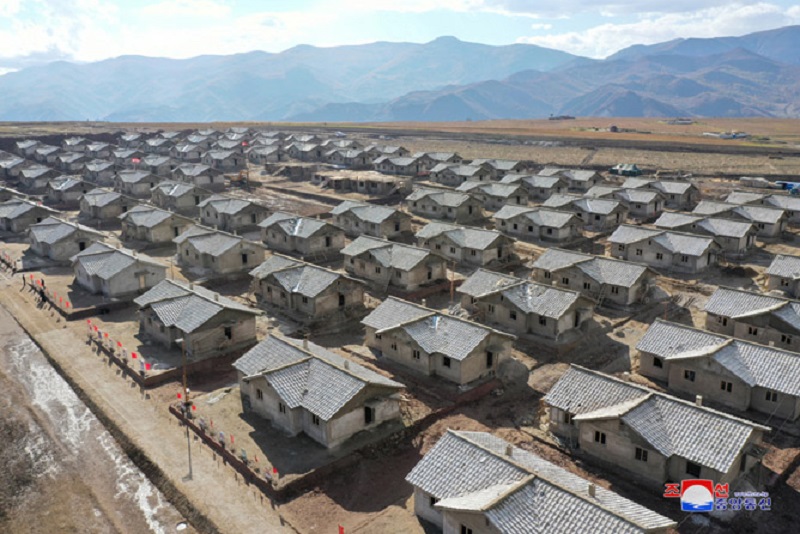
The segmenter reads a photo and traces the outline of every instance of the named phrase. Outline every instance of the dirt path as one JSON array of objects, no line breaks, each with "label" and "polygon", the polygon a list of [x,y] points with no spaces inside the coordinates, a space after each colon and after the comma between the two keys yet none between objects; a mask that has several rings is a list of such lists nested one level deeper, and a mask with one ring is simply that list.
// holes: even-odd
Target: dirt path
[{"label": "dirt path", "polygon": [[188,479],[187,442],[185,432],[168,413],[163,404],[157,404],[137,388],[133,382],[124,379],[116,369],[108,365],[85,344],[82,325],[60,322],[48,312],[36,308],[31,294],[19,290],[20,285],[16,280],[11,282],[3,272],[0,282],[0,304],[14,316],[83,391],[87,397],[103,411],[130,440],[131,445],[142,450],[160,469],[166,482],[177,490],[173,494],[167,493],[168,499],[179,503],[188,501],[189,505],[178,508],[198,511],[197,522],[205,516],[210,521],[203,530],[229,532],[246,533],[295,532],[280,516],[280,510],[272,509],[267,499],[247,485],[205,447],[198,442],[192,442],[193,479]]}]

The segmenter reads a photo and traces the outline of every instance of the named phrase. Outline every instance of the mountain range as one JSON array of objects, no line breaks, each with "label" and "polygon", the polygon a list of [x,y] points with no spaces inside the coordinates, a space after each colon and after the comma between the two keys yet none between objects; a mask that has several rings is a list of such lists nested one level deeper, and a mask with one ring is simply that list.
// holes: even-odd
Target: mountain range
[{"label": "mountain range", "polygon": [[800,25],[735,37],[676,40],[659,44],[631,46],[601,61],[527,44],[495,46],[464,42],[448,36],[424,44],[379,42],[372,44],[323,48],[301,45],[277,54],[254,52],[224,56],[202,56],[183,60],[127,56],[86,64],[59,62],[29,68],[0,76],[0,120],[23,121],[107,120],[124,122],[285,121],[448,121],[546,117],[550,115],[656,117],[660,116],[771,117],[800,117]]}]

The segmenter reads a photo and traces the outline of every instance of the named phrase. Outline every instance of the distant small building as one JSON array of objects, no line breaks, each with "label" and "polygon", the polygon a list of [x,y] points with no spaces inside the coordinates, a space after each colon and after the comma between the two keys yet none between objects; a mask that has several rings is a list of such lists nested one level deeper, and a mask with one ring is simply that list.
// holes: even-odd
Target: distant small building
[{"label": "distant small building", "polygon": [[103,243],[94,243],[90,247],[70,258],[75,275],[75,281],[91,293],[101,294],[108,298],[121,298],[142,293],[153,287],[166,278],[167,267],[151,258],[126,249],[114,248]]},{"label": "distant small building", "polygon": [[658,230],[626,225],[621,225],[608,239],[610,255],[615,258],[644,263],[652,267],[660,268],[670,271],[697,274],[717,264],[719,247],[711,237],[663,230]]},{"label": "distant small building", "polygon": [[179,264],[189,269],[205,271],[218,275],[227,275],[248,272],[265,260],[265,248],[260,244],[246,240],[241,237],[202,226],[196,225],[190,227],[179,236],[173,239],[177,246],[177,256]]},{"label": "distant small building", "polygon": [[165,348],[179,350],[184,347],[188,362],[192,363],[214,357],[219,357],[249,349],[257,343],[255,317],[261,313],[197,285],[185,284],[172,280],[165,280],[134,300],[139,307],[139,332]]},{"label": "distant small building", "polygon": [[92,190],[81,196],[79,201],[81,218],[92,219],[99,221],[116,221],[119,216],[138,205],[138,200],[125,196],[118,192],[98,188]]},{"label": "distant small building", "polygon": [[283,212],[276,212],[259,223],[261,230],[262,241],[272,250],[284,253],[297,254],[303,257],[325,258],[338,254],[345,245],[345,234],[344,230],[322,220],[299,216]]},{"label": "distant small building", "polygon": [[492,218],[498,230],[518,239],[529,241],[543,241],[555,243],[565,243],[582,236],[583,221],[574,213],[545,208],[537,208],[507,205],[495,213]]},{"label": "distant small building", "polygon": [[140,205],[132,208],[120,216],[122,232],[120,236],[122,240],[136,240],[154,244],[169,244],[195,222],[191,219],[150,205]]},{"label": "distant small building", "polygon": [[628,215],[628,209],[621,201],[601,198],[590,198],[567,194],[553,194],[542,205],[542,207],[565,211],[573,211],[583,222],[584,228],[589,231],[600,232],[611,230],[625,221]]},{"label": "distant small building", "polygon": [[150,198],[152,188],[155,187],[160,180],[157,176],[145,170],[122,170],[117,173],[114,182],[114,189],[119,192],[126,195],[138,198]]},{"label": "distant small building", "polygon": [[34,164],[20,169],[18,174],[19,184],[20,188],[31,194],[40,194],[46,192],[48,183],[60,175],[58,171],[49,167]]},{"label": "distant small building", "polygon": [[293,436],[302,432],[328,448],[336,448],[360,432],[370,430],[386,422],[399,421],[401,416],[399,393],[403,385],[339,356],[324,348],[307,341],[293,340],[273,333],[232,364],[237,371],[244,412],[252,412],[271,421],[272,425]]},{"label": "distant small building", "polygon": [[477,198],[466,193],[442,189],[424,188],[418,188],[405,199],[408,209],[413,213],[427,218],[440,219],[457,223],[464,224],[479,221],[483,218],[482,204]]},{"label": "distant small building", "polygon": [[749,222],[753,223],[758,236],[764,238],[775,238],[780,236],[785,230],[788,223],[788,219],[785,210],[773,207],[750,205],[741,205],[704,200],[697,204],[692,214],[703,216],[711,216]]},{"label": "distant small building", "polygon": [[526,190],[522,186],[514,184],[467,182],[461,185],[455,190],[467,193],[474,197],[482,204],[484,209],[490,211],[497,211],[506,205],[521,206],[527,206],[528,202],[528,195]]},{"label": "distant small building", "polygon": [[82,180],[77,176],[63,176],[49,181],[45,189],[45,200],[47,203],[59,206],[63,209],[73,209],[79,206],[80,200],[82,196],[95,188],[94,184]]},{"label": "distant small building", "polygon": [[38,223],[33,224],[27,229],[30,246],[30,250],[39,256],[59,262],[66,262],[74,255],[88,248],[93,242],[102,241],[105,236],[101,233],[85,226],[69,222],[53,217],[49,217]]},{"label": "distant small building", "polygon": [[352,236],[366,235],[384,238],[394,238],[411,232],[411,215],[389,207],[354,201],[344,201],[330,211],[335,225],[343,229],[347,235]]},{"label": "distant small building", "polygon": [[568,181],[564,178],[558,175],[552,176],[508,174],[501,179],[500,183],[507,184],[519,184],[527,191],[529,200],[544,201],[554,194],[567,193],[569,186]]},{"label": "distant small building", "polygon": [[203,201],[212,196],[212,192],[198,187],[188,183],[169,181],[163,181],[156,185],[151,191],[151,202],[157,206],[168,210],[187,215],[197,215],[199,212],[199,206]]},{"label": "distant small building", "polygon": [[345,271],[349,274],[367,280],[385,290],[391,286],[406,291],[413,291],[424,286],[438,283],[447,279],[446,262],[442,257],[432,254],[429,250],[367,236],[360,236],[342,250]]},{"label": "distant small building", "polygon": [[324,318],[344,318],[358,314],[364,310],[364,284],[343,274],[285,256],[274,254],[249,273],[254,278],[254,288],[260,302],[274,307],[307,322],[317,321]]},{"label": "distant small building", "polygon": [[176,167],[172,174],[174,180],[185,182],[211,191],[218,192],[225,189],[225,180],[221,171],[204,164],[186,163]]},{"label": "distant small building", "polygon": [[440,222],[431,222],[417,232],[416,237],[418,246],[426,248],[435,254],[440,255],[451,261],[479,266],[486,266],[493,263],[509,262],[514,254],[513,239],[497,231],[480,228],[459,226]]},{"label": "distant small building", "polygon": [[610,174],[624,176],[639,176],[643,173],[636,164],[617,164],[609,170]]},{"label": "distant small building", "polygon": [[361,321],[366,330],[365,345],[378,352],[382,356],[415,372],[460,385],[472,385],[495,375],[501,362],[509,358],[514,336],[498,331],[477,323],[447,315],[390,296]]},{"label": "distant small building", "polygon": [[221,230],[231,232],[238,232],[257,228],[258,224],[268,216],[268,211],[266,207],[246,200],[218,195],[214,195],[205,199],[198,205],[201,222],[206,225],[216,227]]},{"label": "distant small building", "polygon": [[41,205],[32,201],[23,199],[14,199],[0,203],[0,228],[5,231],[20,234],[24,232],[33,224],[39,223],[52,216],[58,216],[60,212]]},{"label": "distant small building", "polygon": [[558,176],[564,178],[567,182],[569,190],[579,192],[586,192],[594,186],[600,184],[603,180],[599,173],[592,170],[568,169],[553,167],[546,167],[537,174],[544,176]]},{"label": "distant small building", "polygon": [[202,155],[202,163],[214,169],[228,172],[241,169],[246,166],[247,158],[242,154],[237,151],[223,150],[210,150]]},{"label": "distant small building", "polygon": [[754,246],[756,241],[756,231],[752,223],[745,221],[738,221],[724,218],[706,217],[674,212],[664,212],[653,224],[656,228],[693,233],[712,237],[724,253],[744,254]]},{"label": "distant small building", "polygon": [[770,291],[775,290],[783,291],[795,298],[800,297],[800,257],[787,255],[776,255],[766,271],[767,279],[767,287]]}]

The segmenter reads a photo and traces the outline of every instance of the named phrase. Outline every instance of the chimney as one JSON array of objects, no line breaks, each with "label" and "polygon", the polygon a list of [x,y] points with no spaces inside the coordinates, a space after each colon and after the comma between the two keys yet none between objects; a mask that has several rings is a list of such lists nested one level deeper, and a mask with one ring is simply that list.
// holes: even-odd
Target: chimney
[{"label": "chimney", "polygon": [[594,498],[596,497],[596,486],[594,483],[590,483],[588,487],[588,493],[589,497]]},{"label": "chimney", "polygon": [[344,365],[344,369],[349,370],[350,368],[350,364],[349,360],[345,360]]},{"label": "chimney", "polygon": [[427,300],[423,298],[421,301],[421,306],[423,307],[427,307]]},{"label": "chimney", "polygon": [[303,340],[303,349],[308,350],[309,346],[308,338],[306,335]]},{"label": "chimney", "polygon": [[215,302],[219,302],[219,295],[220,294],[216,293],[214,295],[214,300]]},{"label": "chimney", "polygon": [[194,284],[192,283],[189,284],[189,289],[193,291],[194,289]]},{"label": "chimney", "polygon": [[703,404],[703,396],[701,395],[696,395],[695,404],[698,406],[702,406]]},{"label": "chimney", "polygon": [[513,447],[511,444],[507,444],[505,452],[506,456],[511,457],[513,452]]}]

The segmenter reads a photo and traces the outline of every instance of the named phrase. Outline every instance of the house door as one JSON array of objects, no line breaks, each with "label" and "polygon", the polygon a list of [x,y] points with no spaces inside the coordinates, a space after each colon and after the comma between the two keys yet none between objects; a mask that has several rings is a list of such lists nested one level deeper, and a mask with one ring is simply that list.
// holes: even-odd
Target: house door
[{"label": "house door", "polygon": [[246,253],[242,253],[241,256],[243,265],[248,263],[248,256]]},{"label": "house door", "polygon": [[81,241],[81,242],[78,243],[79,249],[81,251],[85,250],[86,248],[86,242]]},{"label": "house door", "polygon": [[498,247],[497,252],[497,258],[502,258],[503,256],[503,251],[502,247]]},{"label": "house door", "polygon": [[374,410],[372,407],[366,406],[364,408],[364,419],[365,425],[369,425],[374,422]]},{"label": "house door", "polygon": [[340,293],[339,296],[339,307],[344,307],[345,305],[345,295]]},{"label": "house door", "polygon": [[139,290],[142,291],[146,290],[146,275],[143,273],[138,275],[138,280]]},{"label": "house door", "polygon": [[574,325],[576,328],[579,327],[580,323],[580,315],[578,311],[575,312],[574,321]]},{"label": "house door", "polygon": [[332,240],[330,236],[326,236],[325,239],[325,246],[326,248],[331,246],[332,244]]}]

